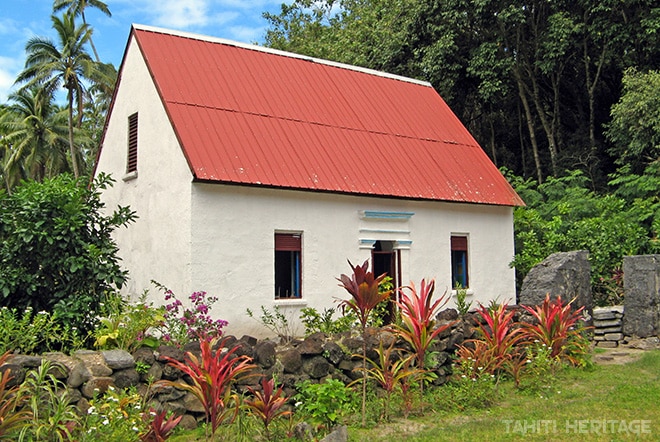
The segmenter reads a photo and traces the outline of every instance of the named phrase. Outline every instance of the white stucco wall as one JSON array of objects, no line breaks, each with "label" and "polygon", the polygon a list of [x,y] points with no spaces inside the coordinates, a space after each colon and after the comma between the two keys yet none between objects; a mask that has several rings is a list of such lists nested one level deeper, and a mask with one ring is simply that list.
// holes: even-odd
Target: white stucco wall
[{"label": "white stucco wall", "polygon": [[[131,42],[123,67],[120,87],[116,96],[96,171],[110,173],[116,181],[115,185],[103,193],[102,198],[110,210],[119,205],[129,205],[140,218],[127,228],[122,228],[115,233],[124,267],[128,269],[130,279],[123,291],[124,295],[136,296],[149,289],[152,299],[162,299],[162,294],[150,283],[152,279],[167,285],[177,293],[184,293],[190,291],[190,256],[191,184],[192,176],[145,64],[135,42]],[[138,111],[138,169],[136,179],[127,179],[126,170],[128,131],[128,116]]]},{"label": "white stucco wall", "polygon": [[[246,316],[246,307],[258,314],[262,305],[270,309],[277,305],[295,322],[301,308],[307,306],[319,309],[336,306],[336,298],[347,297],[346,292],[337,285],[336,277],[343,273],[350,273],[347,258],[357,265],[372,256],[364,239],[397,240],[402,251],[401,266],[403,283],[413,280],[417,286],[422,278],[436,278],[436,296],[440,295],[451,286],[450,238],[452,234],[467,234],[469,238],[470,301],[486,303],[493,298],[515,302],[514,272],[508,265],[513,257],[512,209],[508,207],[483,206],[451,203],[420,202],[211,184],[193,184],[191,281],[193,290],[204,290],[220,298],[215,309],[216,314],[230,322],[228,332],[240,335],[246,333],[259,336],[267,332],[258,323]],[[303,300],[283,301],[274,299],[274,232],[302,232]],[[365,211],[410,213],[409,219],[368,219],[361,215]]]}]

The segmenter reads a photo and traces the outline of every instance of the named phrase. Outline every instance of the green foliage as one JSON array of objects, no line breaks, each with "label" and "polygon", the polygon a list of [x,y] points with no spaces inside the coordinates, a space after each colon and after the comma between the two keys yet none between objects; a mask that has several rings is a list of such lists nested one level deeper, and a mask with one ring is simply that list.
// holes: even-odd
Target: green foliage
[{"label": "green foliage", "polygon": [[106,392],[93,398],[90,402],[90,407],[84,417],[84,431],[80,433],[81,441],[93,442],[138,441],[140,434],[147,431],[148,421],[142,418],[145,411],[142,397],[133,389],[123,390],[110,386]]},{"label": "green foliage", "polygon": [[138,374],[142,375],[147,374],[151,366],[147,363],[142,361],[136,361],[135,366],[135,370]]},{"label": "green foliage", "polygon": [[472,305],[472,301],[468,302],[466,298],[467,298],[467,289],[458,284],[455,288],[456,294],[456,307],[459,314],[461,318],[465,318],[469,312]]},{"label": "green foliage", "polygon": [[550,393],[557,382],[557,372],[560,367],[560,363],[558,359],[552,356],[552,349],[545,344],[535,343],[528,347],[527,356],[524,360],[524,368],[518,384],[518,389],[526,393],[541,396],[546,396]]},{"label": "green foliage", "polygon": [[83,347],[83,340],[76,331],[58,321],[55,315],[45,311],[35,313],[30,306],[20,314],[15,310],[4,307],[0,307],[0,352],[12,351],[27,354],[34,354],[49,351],[56,351],[71,352]]},{"label": "green foliage", "polygon": [[321,313],[316,309],[312,307],[302,308],[300,317],[301,321],[305,327],[305,336],[320,332],[328,334],[334,334],[349,331],[357,325],[357,317],[353,314],[340,315],[337,319],[332,318],[337,311],[335,308],[325,308]]},{"label": "green foliage", "polygon": [[393,393],[398,391],[405,395],[406,382],[412,377],[417,377],[423,375],[422,370],[412,367],[412,363],[414,355],[403,356],[399,349],[394,348],[395,342],[385,349],[381,340],[377,352],[379,357],[377,361],[366,359],[371,367],[367,370],[368,378],[375,380],[377,383],[385,392],[383,411],[382,417],[389,422],[390,418],[390,407]]},{"label": "green foliage", "polygon": [[618,102],[612,106],[611,113],[612,119],[608,126],[606,134],[613,145],[610,149],[610,153],[618,165],[631,165],[634,172],[640,172],[648,164],[657,161],[660,157],[660,71],[639,72],[634,68],[630,68],[624,72],[622,81],[623,89],[622,94]]},{"label": "green foliage", "polygon": [[99,193],[113,182],[109,176],[99,175],[91,185],[64,175],[42,182],[25,182],[10,195],[0,192],[0,304],[19,311],[32,307],[33,311],[46,311],[54,314],[59,321],[78,330],[79,336],[85,336],[96,326],[96,317],[107,294],[126,283],[127,273],[119,267],[118,247],[110,235],[116,228],[127,225],[135,219],[135,214],[126,207],[120,207],[109,215],[103,215],[104,207]]},{"label": "green foliage", "polygon": [[344,383],[335,379],[327,379],[321,383],[313,383],[309,381],[305,381],[297,386],[298,394],[296,397],[298,410],[310,419],[318,428],[326,431],[330,431],[345,417],[356,411],[357,398],[351,389],[344,385]]},{"label": "green foliage", "polygon": [[272,311],[261,305],[261,315],[257,319],[251,309],[246,309],[246,313],[249,317],[258,321],[269,330],[277,335],[282,342],[288,342],[294,338],[294,333],[293,328],[286,315],[281,310],[279,306],[275,306]]},{"label": "green foliage", "polygon": [[22,427],[18,439],[20,441],[46,441],[62,442],[72,440],[74,432],[80,427],[81,419],[75,404],[71,403],[65,384],[58,380],[54,373],[58,370],[65,372],[65,368],[44,359],[38,368],[29,371],[19,390],[18,395],[25,398],[25,407],[31,414],[32,418],[28,424]]},{"label": "green foliage", "polygon": [[481,409],[487,409],[494,405],[500,397],[495,380],[493,376],[473,376],[463,373],[459,369],[454,377],[445,385],[438,389],[428,391],[427,395],[438,408],[450,411],[457,411],[464,412],[468,410]]},{"label": "green foliage", "polygon": [[594,287],[596,302],[601,305],[609,304],[618,298],[617,292],[612,290],[613,278],[621,267],[624,256],[656,252],[658,248],[657,236],[660,217],[660,203],[654,191],[660,189],[660,180],[657,167],[648,167],[643,176],[630,174],[630,168],[622,168],[610,182],[619,189],[613,194],[600,194],[588,189],[588,179],[581,172],[576,171],[562,178],[550,178],[541,185],[509,175],[509,179],[528,205],[514,209],[514,220],[516,253],[512,265],[516,267],[518,286],[530,269],[552,253],[575,250],[588,250],[592,269],[592,283]]},{"label": "green foliage", "polygon": [[100,318],[100,326],[96,329],[94,334],[96,339],[94,345],[101,349],[119,348],[131,352],[142,346],[154,347],[159,345],[159,340],[148,333],[163,325],[165,318],[164,313],[166,308],[162,307],[156,308],[146,302],[146,291],[136,304],[130,304],[118,295],[116,301],[106,303],[113,306],[107,317]]}]

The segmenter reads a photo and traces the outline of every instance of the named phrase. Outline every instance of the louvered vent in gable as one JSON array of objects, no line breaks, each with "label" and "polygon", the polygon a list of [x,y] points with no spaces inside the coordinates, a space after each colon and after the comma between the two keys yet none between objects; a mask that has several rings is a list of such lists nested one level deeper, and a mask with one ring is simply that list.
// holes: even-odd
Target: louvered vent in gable
[{"label": "louvered vent in gable", "polygon": [[137,159],[138,137],[138,114],[136,113],[128,116],[128,149],[127,162],[126,173],[128,174],[137,173]]}]

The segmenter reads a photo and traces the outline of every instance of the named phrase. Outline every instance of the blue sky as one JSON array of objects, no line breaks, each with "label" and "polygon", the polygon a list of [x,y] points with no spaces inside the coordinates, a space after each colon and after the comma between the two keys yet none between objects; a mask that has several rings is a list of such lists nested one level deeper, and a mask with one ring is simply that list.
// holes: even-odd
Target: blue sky
[{"label": "blue sky", "polygon": [[[94,9],[86,11],[87,22],[94,28],[93,40],[102,61],[111,63],[119,67],[132,22],[136,23],[197,33],[249,43],[262,43],[267,23],[261,16],[264,11],[279,13],[281,3],[291,3],[284,0],[105,0],[112,14],[111,19]],[[52,0],[0,0],[0,103],[4,103],[18,73],[23,69],[25,60],[25,44],[33,36],[54,38],[50,17],[52,13]]]}]

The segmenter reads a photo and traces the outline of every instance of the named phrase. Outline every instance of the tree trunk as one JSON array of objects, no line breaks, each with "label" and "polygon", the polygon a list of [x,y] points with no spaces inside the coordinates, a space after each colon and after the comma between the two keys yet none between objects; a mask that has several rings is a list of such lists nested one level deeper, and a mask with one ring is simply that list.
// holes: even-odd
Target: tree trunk
[{"label": "tree trunk", "polygon": [[495,140],[495,133],[493,121],[493,117],[489,118],[490,128],[490,144],[492,155],[492,160],[496,167],[498,166],[497,161],[496,145]]},{"label": "tree trunk", "polygon": [[[548,147],[550,155],[552,172],[554,176],[558,176],[557,163],[557,150],[556,141],[553,124],[547,118],[543,104],[541,101],[539,88],[534,75],[530,75],[530,79],[532,84],[532,97],[542,126],[546,135],[548,142]],[[556,87],[552,87],[554,88],[556,94]]]},{"label": "tree trunk", "polygon": [[513,71],[522,105],[525,113],[525,117],[530,137],[530,140],[537,173],[537,179],[539,184],[543,184],[543,179],[542,168],[538,151],[538,146],[534,129],[532,113],[527,98],[525,91],[525,86],[523,83],[518,67],[514,65]]},{"label": "tree trunk", "polygon": [[79,178],[79,171],[75,146],[74,142],[73,125],[73,93],[69,88],[68,93],[68,120],[69,142],[70,152],[73,172],[76,179]]},{"label": "tree trunk", "polygon": [[593,80],[592,81],[589,63],[590,58],[588,54],[587,41],[585,37],[583,48],[583,58],[585,70],[585,80],[587,88],[589,112],[589,137],[590,147],[592,154],[596,154],[595,123],[595,93],[596,87],[599,81],[603,66],[605,61],[605,57],[607,49],[607,45],[604,46],[600,55]]},{"label": "tree trunk", "polygon": [[[91,35],[90,34],[89,41],[90,45],[94,54],[95,58],[98,63],[100,63],[100,58],[93,42]],[[81,17],[84,25],[87,25],[84,13],[84,9],[82,12],[81,10]]]}]

